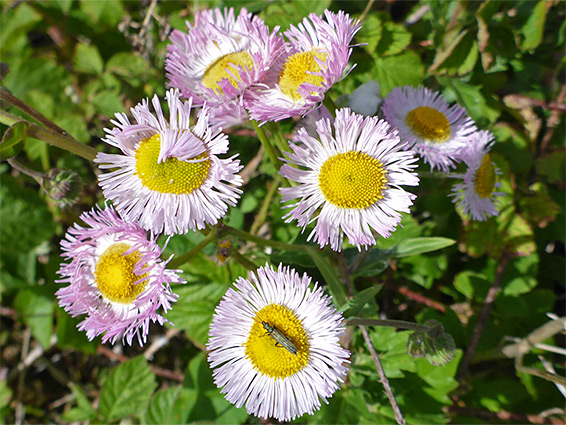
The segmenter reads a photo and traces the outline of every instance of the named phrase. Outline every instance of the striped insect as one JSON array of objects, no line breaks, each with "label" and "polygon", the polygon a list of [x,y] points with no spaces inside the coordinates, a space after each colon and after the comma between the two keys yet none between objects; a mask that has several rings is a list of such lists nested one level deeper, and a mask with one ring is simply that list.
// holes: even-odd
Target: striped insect
[{"label": "striped insect", "polygon": [[261,324],[266,331],[268,335],[272,337],[276,341],[276,345],[278,344],[285,348],[289,352],[294,355],[297,355],[298,350],[291,340],[282,333],[276,327],[269,324],[268,322],[261,320]]}]

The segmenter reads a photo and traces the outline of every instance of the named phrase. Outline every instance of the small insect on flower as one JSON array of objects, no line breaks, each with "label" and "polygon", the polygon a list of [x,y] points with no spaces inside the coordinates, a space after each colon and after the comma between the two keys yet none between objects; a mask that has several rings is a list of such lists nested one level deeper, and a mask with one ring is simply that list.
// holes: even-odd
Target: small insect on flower
[{"label": "small insect on flower", "polygon": [[295,270],[280,265],[276,270],[267,264],[250,275],[250,279],[239,278],[227,292],[216,309],[210,329],[208,345],[208,360],[213,371],[214,382],[229,401],[239,407],[245,406],[248,413],[264,418],[273,418],[283,421],[290,421],[306,413],[312,414],[337,391],[346,374],[349,352],[339,345],[339,337],[345,329],[342,316],[332,305],[332,301],[317,284],[311,286],[311,278],[305,274],[301,277]]},{"label": "small insect on flower", "polygon": [[261,321],[262,326],[266,330],[268,335],[272,337],[276,341],[276,345],[278,344],[285,348],[287,351],[296,356],[298,351],[293,342],[274,326],[271,326],[267,321]]}]

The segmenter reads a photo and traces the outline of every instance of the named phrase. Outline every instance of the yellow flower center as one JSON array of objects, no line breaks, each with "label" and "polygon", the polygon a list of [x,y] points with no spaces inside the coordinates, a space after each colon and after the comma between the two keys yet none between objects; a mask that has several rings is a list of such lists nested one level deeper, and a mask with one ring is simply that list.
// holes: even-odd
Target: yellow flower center
[{"label": "yellow flower center", "polygon": [[[169,158],[159,164],[158,159],[161,147],[160,135],[156,134],[150,138],[142,140],[135,153],[136,163],[136,174],[141,180],[143,185],[149,189],[155,191],[162,193],[179,194],[189,194],[201,186],[208,176],[208,173],[212,162],[208,159],[196,162],[181,161],[175,158]],[[190,159],[197,160],[207,158],[206,152]]]},{"label": "yellow flower center", "polygon": [[[271,304],[257,312],[247,340],[245,344],[246,356],[251,362],[254,368],[262,374],[274,378],[286,378],[298,372],[307,365],[309,357],[309,339],[301,322],[291,310],[281,305]],[[277,342],[276,338],[266,330],[264,324],[268,324],[269,328],[274,329],[289,341],[296,349],[296,355]]]},{"label": "yellow flower center", "polygon": [[496,181],[495,165],[491,162],[489,154],[485,154],[481,165],[476,172],[474,179],[476,193],[482,198],[486,198],[490,196],[494,188]]},{"label": "yellow flower center", "polygon": [[104,253],[100,256],[96,264],[94,273],[97,286],[101,294],[107,299],[115,303],[128,304],[132,303],[144,290],[146,286],[147,280],[134,284],[140,279],[147,276],[147,274],[140,275],[134,274],[134,267],[141,258],[138,252],[136,251],[127,255],[122,255],[132,247],[126,243],[115,243],[106,249]]},{"label": "yellow flower center", "polygon": [[286,61],[280,74],[278,83],[283,93],[295,102],[299,102],[304,99],[298,91],[298,89],[302,84],[307,83],[321,87],[325,80],[323,76],[313,75],[306,72],[320,72],[321,68],[315,59],[315,57],[325,62],[327,57],[327,53],[312,50],[305,52],[300,52],[290,56]]},{"label": "yellow flower center", "polygon": [[379,160],[359,151],[351,151],[344,153],[339,153],[327,159],[322,166],[319,175],[319,186],[326,200],[335,205],[342,208],[350,208],[363,209],[372,205],[384,197],[383,192],[387,186],[386,171]]},{"label": "yellow flower center", "polygon": [[431,142],[440,143],[444,142],[450,138],[451,134],[451,127],[446,115],[436,109],[426,106],[418,107],[409,112],[406,117],[406,122],[417,135]]},{"label": "yellow flower center", "polygon": [[[208,88],[216,90],[218,93],[222,93],[222,90],[218,83],[224,79],[228,79],[232,86],[237,87],[240,80],[240,75],[237,67],[240,66],[244,69],[248,68],[250,70],[253,68],[254,64],[252,57],[248,52],[243,51],[241,52],[231,53],[221,57],[211,64],[206,70],[202,79],[203,84]],[[237,75],[237,79],[233,77]],[[234,76],[230,75],[231,72]]]}]

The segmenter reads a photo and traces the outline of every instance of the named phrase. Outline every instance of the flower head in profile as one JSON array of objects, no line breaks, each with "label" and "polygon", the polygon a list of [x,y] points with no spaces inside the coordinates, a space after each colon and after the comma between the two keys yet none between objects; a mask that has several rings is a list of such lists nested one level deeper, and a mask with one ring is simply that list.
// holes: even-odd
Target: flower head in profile
[{"label": "flower head in profile", "polygon": [[251,281],[241,278],[229,289],[216,309],[210,329],[210,337],[207,347],[215,384],[226,394],[226,399],[238,407],[245,405],[248,413],[264,418],[272,417],[282,421],[287,421],[320,408],[320,397],[326,402],[339,387],[347,370],[349,352],[339,345],[339,337],[344,330],[341,314],[331,305],[331,301],[316,284],[309,290],[310,278],[305,273],[302,277],[293,269],[279,265],[277,271],[266,264],[251,276]]},{"label": "flower head in profile", "polygon": [[[261,19],[242,8],[239,15],[235,17],[233,8],[222,11],[218,8],[201,11],[196,14],[194,27],[187,23],[189,29],[187,33],[176,30],[171,33],[165,66],[170,86],[180,89],[184,97],[192,97],[195,106],[200,106],[205,102],[212,108],[213,124],[233,125],[233,121],[224,121],[223,117],[227,109],[230,117],[238,116],[243,119],[247,114],[241,103],[241,95],[251,86],[261,81],[282,51],[284,44],[282,36],[278,34],[279,28],[270,33],[269,29]],[[215,107],[222,107],[224,112],[214,113]]]},{"label": "flower head in profile", "polygon": [[460,160],[459,153],[461,149],[470,143],[470,138],[477,130],[473,121],[468,117],[464,108],[457,104],[450,106],[444,101],[442,95],[423,87],[415,88],[406,86],[394,88],[384,102],[382,108],[382,112],[389,123],[398,129],[400,138],[409,142],[408,146],[424,159],[424,162],[430,164],[431,169],[439,169],[446,173]]},{"label": "flower head in profile", "polygon": [[467,165],[468,169],[464,175],[458,175],[463,181],[453,187],[453,201],[463,213],[478,221],[484,221],[490,216],[497,216],[497,198],[504,194],[495,190],[500,187],[502,183],[496,182],[497,175],[502,173],[495,166],[490,157],[489,152],[493,143],[493,135],[487,131],[478,131],[474,136],[467,147],[462,150],[461,155],[462,161]]},{"label": "flower head in profile", "polygon": [[78,326],[79,330],[84,331],[90,340],[103,333],[102,343],[109,341],[113,344],[120,337],[130,346],[135,336],[142,346],[147,340],[150,322],[157,322],[162,325],[168,321],[157,311],[162,308],[165,313],[172,308],[171,303],[176,301],[177,296],[171,290],[170,283],[186,283],[179,276],[180,271],[165,269],[167,262],[160,259],[162,251],[152,238],[148,240],[146,232],[138,225],[123,221],[110,206],[105,209],[94,209],[81,215],[81,219],[87,226],[83,227],[76,224],[70,228],[61,243],[63,252],[62,256],[71,261],[63,264],[58,272],[61,277],[57,282],[69,284],[55,292],[61,307],[74,317],[82,315],[87,316]]},{"label": "flower head in profile", "polygon": [[131,123],[125,114],[118,114],[112,122],[116,127],[111,130],[105,129],[107,137],[104,141],[121,150],[121,154],[98,153],[96,160],[102,170],[112,170],[99,176],[99,183],[106,198],[112,200],[116,208],[125,221],[138,223],[141,227],[154,233],[176,234],[204,228],[205,224],[214,224],[226,214],[228,205],[234,206],[239,198],[240,190],[234,187],[242,184],[242,180],[238,173],[242,167],[235,157],[220,159],[218,155],[228,152],[228,137],[224,134],[211,129],[208,122],[208,108],[203,107],[194,126],[190,124],[191,101],[181,103],[178,90],[169,90],[166,95],[170,114],[169,120],[165,119],[157,95],[151,100],[156,113],[151,112],[147,99],[131,109],[136,123]]},{"label": "flower head in profile", "polygon": [[316,221],[316,226],[309,236],[322,247],[329,244],[333,250],[341,251],[344,233],[351,244],[358,247],[376,244],[372,230],[387,238],[402,219],[400,212],[408,212],[415,196],[405,191],[400,185],[416,186],[419,180],[413,171],[417,159],[412,152],[403,150],[405,144],[390,127],[388,123],[375,117],[362,117],[346,108],[337,110],[334,125],[327,119],[321,119],[316,124],[318,137],[313,137],[301,128],[290,145],[292,151],[280,171],[282,176],[298,183],[297,187],[281,188],[283,202],[299,199],[287,207],[293,209],[284,217],[288,223],[296,218],[299,226],[305,228],[311,221]]},{"label": "flower head in profile", "polygon": [[293,116],[302,116],[315,107],[323,100],[325,94],[343,75],[351,54],[350,42],[361,26],[341,10],[338,14],[325,10],[325,19],[313,13],[296,27],[292,26],[285,34],[289,41],[286,53],[280,57],[264,81],[265,86],[258,85],[245,94],[245,104],[249,111],[251,118],[262,122],[277,121]]}]

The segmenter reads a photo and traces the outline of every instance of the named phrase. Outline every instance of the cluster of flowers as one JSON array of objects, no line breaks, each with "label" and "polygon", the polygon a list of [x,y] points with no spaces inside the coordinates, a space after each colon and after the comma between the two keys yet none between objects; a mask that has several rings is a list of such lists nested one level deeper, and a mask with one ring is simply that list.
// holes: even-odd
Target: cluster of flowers
[{"label": "cluster of flowers", "polygon": [[[71,260],[60,267],[61,282],[70,284],[56,292],[61,306],[73,316],[87,315],[78,327],[91,339],[102,334],[102,342],[114,342],[121,336],[129,345],[136,336],[141,346],[147,341],[150,321],[162,324],[167,320],[157,312],[169,310],[176,297],[169,284],[184,283],[179,270],[168,270],[155,239],[161,234],[171,236],[214,226],[239,199],[243,182],[237,155],[221,158],[229,149],[228,137],[221,130],[250,118],[262,123],[316,112],[328,89],[346,73],[353,38],[360,26],[346,14],[326,11],[323,17],[312,14],[283,35],[243,9],[236,18],[232,9],[199,11],[187,33],[173,31],[165,65],[171,88],[165,95],[170,117],[166,119],[158,96],[145,100],[130,110],[135,122],[120,112],[103,140],[119,150],[120,154],[99,153],[95,161],[104,172],[98,177],[104,196],[114,205],[84,213],[81,218],[88,227],[72,226],[62,243],[63,256]],[[279,173],[297,185],[280,189],[289,212],[284,217],[287,223],[295,220],[304,229],[310,222],[317,221],[308,239],[338,251],[342,249],[344,234],[357,249],[376,244],[375,235],[388,237],[401,220],[401,212],[408,212],[415,197],[400,186],[416,186],[419,180],[414,171],[418,153],[433,166],[445,170],[460,159],[485,174],[485,165],[476,153],[486,151],[490,137],[473,126],[460,107],[449,108],[438,98],[420,88],[415,96],[408,88],[394,90],[382,109],[387,120],[359,115],[346,108],[337,110],[334,117],[319,118],[312,128],[302,127],[295,133]],[[311,412],[335,392],[344,376],[349,353],[337,344],[344,327],[341,316],[316,284],[309,290],[310,279],[280,265],[277,270],[265,265],[250,280],[239,279],[217,307],[210,330],[209,357],[215,381],[230,401],[256,415],[286,420]],[[474,217],[478,210],[467,194],[463,201]],[[461,189],[477,184],[477,178],[470,174]],[[191,124],[191,112],[199,107],[197,121]]]}]

